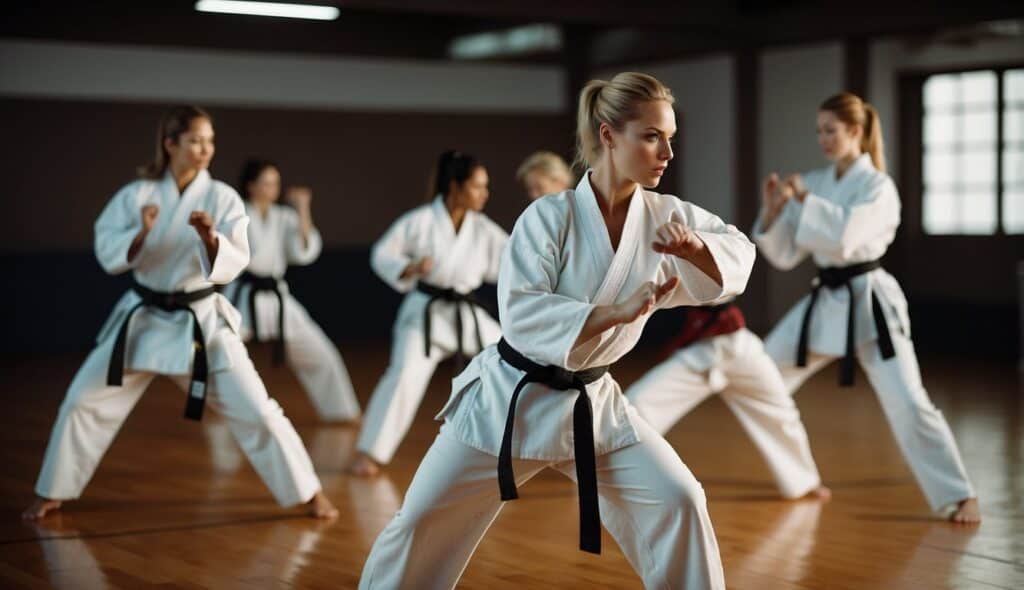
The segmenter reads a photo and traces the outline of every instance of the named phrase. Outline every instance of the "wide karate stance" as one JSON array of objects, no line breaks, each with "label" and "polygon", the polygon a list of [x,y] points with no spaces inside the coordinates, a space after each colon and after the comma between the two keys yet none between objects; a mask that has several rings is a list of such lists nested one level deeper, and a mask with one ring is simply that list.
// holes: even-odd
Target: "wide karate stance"
[{"label": "wide karate stance", "polygon": [[357,445],[359,453],[349,470],[356,475],[372,475],[391,460],[410,427],[437,365],[453,355],[460,370],[468,358],[501,337],[500,327],[472,294],[485,282],[492,283],[497,280],[500,257],[508,238],[504,230],[485,215],[483,209],[489,197],[487,170],[472,155],[449,150],[440,156],[434,184],[436,196],[429,202],[402,215],[373,246],[370,264],[381,279],[405,296],[394,323],[389,365],[370,398]]},{"label": "wide karate stance", "polygon": [[286,198],[292,207],[277,204],[281,191],[280,173],[274,164],[265,160],[250,160],[244,165],[239,186],[246,204],[246,212],[250,219],[248,235],[252,253],[248,267],[224,292],[242,314],[242,335],[244,340],[272,341],[274,363],[287,363],[308,395],[321,419],[334,422],[353,423],[358,421],[361,411],[346,367],[336,347],[291,292],[284,278],[288,265],[309,265],[322,253],[322,238],[313,223],[310,204],[313,192],[306,187],[289,187]]},{"label": "wide karate stance", "polygon": [[156,160],[143,171],[143,178],[124,186],[109,202],[95,224],[95,253],[103,269],[113,275],[131,270],[135,283],[116,305],[98,337],[97,344],[75,376],[58,413],[35,489],[38,498],[22,515],[37,520],[81,494],[123,422],[156,375],[167,375],[186,391],[185,417],[200,420],[206,402],[224,416],[236,440],[281,507],[307,503],[312,516],[328,518],[338,514],[324,494],[303,443],[275,400],[270,398],[238,335],[240,315],[213,286],[231,281],[249,263],[248,218],[238,194],[229,185],[211,179],[207,169],[214,153],[214,134],[210,116],[196,107],[176,107],[167,113],[158,128]]},{"label": "wide karate stance", "polygon": [[654,429],[663,435],[701,402],[716,393],[736,416],[767,463],[782,497],[789,499],[807,496],[828,499],[832,493],[823,485],[809,447],[808,437],[797,408],[774,362],[765,351],[762,341],[748,329],[742,312],[734,302],[730,301],[715,306],[688,308],[683,329],[672,344],[674,352],[630,386],[624,394]]},{"label": "wide karate stance", "polygon": [[506,501],[517,498],[517,487],[550,466],[578,484],[580,513],[580,548],[600,553],[601,524],[612,534],[647,588],[724,588],[723,569],[703,490],[667,442],[636,413],[609,372],[609,366],[634,347],[649,316],[660,307],[709,304],[743,291],[755,256],[753,244],[735,228],[689,202],[643,189],[657,186],[672,155],[670,142],[676,130],[672,93],[658,81],[644,74],[624,73],[609,81],[588,82],[579,100],[578,137],[580,159],[591,166],[575,189],[538,199],[520,216],[502,260],[497,292],[505,339],[481,352],[454,381],[451,398],[438,416],[444,423],[416,473],[399,512],[378,537],[364,566],[360,588],[454,588],[476,547]]},{"label": "wide karate stance", "polygon": [[896,279],[882,268],[880,260],[892,242],[900,222],[901,203],[894,182],[884,171],[881,123],[874,109],[854,94],[844,93],[825,100],[817,115],[818,139],[825,156],[834,163],[828,167],[780,180],[777,174],[770,175],[764,182],[761,211],[753,236],[763,255],[780,270],[790,270],[810,255],[819,270],[811,291],[792,308],[766,338],[766,349],[777,363],[792,394],[812,375],[840,357],[840,385],[852,385],[856,362],[861,365],[875,391],[902,452],[933,510],[952,507],[951,520],[967,524],[981,521],[977,499],[948,424],[924,388],[910,332],[907,301]]}]

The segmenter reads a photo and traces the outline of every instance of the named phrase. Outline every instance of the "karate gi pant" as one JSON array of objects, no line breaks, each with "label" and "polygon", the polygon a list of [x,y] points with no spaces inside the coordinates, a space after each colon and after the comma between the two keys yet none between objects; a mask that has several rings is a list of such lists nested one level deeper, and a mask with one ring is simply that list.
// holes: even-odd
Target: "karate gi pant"
[{"label": "karate gi pant", "polygon": [[[156,375],[149,372],[125,372],[121,387],[106,385],[107,373],[113,342],[112,338],[92,351],[74,378],[59,411],[51,435],[35,490],[40,497],[58,500],[78,499],[121,425]],[[211,373],[208,377],[206,407],[223,415],[235,439],[279,504],[286,507],[309,501],[322,488],[302,441],[276,401],[270,398],[240,339],[229,338],[225,345],[237,348],[229,352],[235,364],[228,370]],[[170,376],[185,391],[189,376]],[[179,412],[167,418],[182,420]]]},{"label": "karate gi pant", "polygon": [[[419,408],[431,378],[439,363],[454,354],[454,341],[440,346],[436,341],[431,344],[429,357],[425,355],[423,327],[396,326],[393,334],[391,354],[389,365],[369,400],[356,448],[381,464],[389,463],[398,447],[406,435]],[[500,326],[483,310],[477,310],[483,343],[485,347],[499,340],[501,336]],[[472,354],[477,346],[472,320],[464,321],[464,344]],[[433,329],[436,333],[447,333],[450,329],[435,320]],[[454,340],[454,331],[449,337]]]},{"label": "karate gi pant", "polygon": [[[285,294],[285,349],[286,361],[312,402],[321,419],[332,421],[348,421],[358,419],[361,411],[349,374],[341,356],[335,346],[301,304],[291,294]],[[276,298],[271,294],[260,293],[257,297],[257,309],[262,312],[259,317],[260,336],[263,341],[278,337],[278,310]],[[245,315],[243,333],[249,338],[252,334],[251,319]]]},{"label": "karate gi pant", "polygon": [[[912,340],[897,329],[891,329],[891,335],[896,355],[889,359],[882,359],[877,341],[866,342],[856,348],[856,356],[876,394],[904,458],[909,465],[931,508],[936,511],[976,495],[965,468],[952,433],[942,413],[933,405],[923,384]],[[790,394],[795,393],[807,379],[839,357],[816,354],[809,354],[807,367],[795,367],[798,333],[775,329],[765,340],[766,349],[778,365]]]},{"label": "karate gi pant", "polygon": [[[725,582],[718,547],[706,505],[705,492],[668,443],[642,420],[636,420],[641,442],[597,457],[597,476],[602,522],[648,588],[725,589]],[[375,541],[362,573],[359,589],[454,589],[476,547],[502,508],[497,482],[496,457],[463,444],[449,433],[446,424],[425,456],[405,496],[403,506]],[[530,460],[514,460],[517,485],[521,485],[548,466],[575,480],[575,461],[554,462]]]},{"label": "karate gi pant", "polygon": [[[677,351],[630,386],[624,394],[655,430],[664,435],[684,416],[705,399],[717,393],[737,418],[765,460],[783,497],[792,498],[803,496],[821,485],[821,479],[810,450],[808,437],[797,408],[774,362],[764,350],[764,345],[756,335],[745,328],[732,333],[703,340]],[[686,361],[688,355],[707,355],[711,368],[702,372],[695,371]]]}]

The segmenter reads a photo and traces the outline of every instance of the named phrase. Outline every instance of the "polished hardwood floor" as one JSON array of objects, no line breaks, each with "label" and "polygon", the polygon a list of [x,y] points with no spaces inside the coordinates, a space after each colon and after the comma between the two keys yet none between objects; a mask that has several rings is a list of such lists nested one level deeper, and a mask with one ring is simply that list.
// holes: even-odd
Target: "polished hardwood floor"
[{"label": "polished hardwood floor", "polygon": [[[0,588],[354,588],[372,540],[395,511],[419,461],[438,429],[431,415],[445,400],[451,368],[445,364],[435,377],[411,433],[382,477],[360,480],[344,474],[356,434],[352,429],[319,424],[310,404],[287,369],[271,368],[266,349],[252,352],[269,386],[303,436],[327,492],[342,512],[338,520],[324,524],[278,508],[235,445],[223,423],[209,417],[201,424],[180,419],[182,395],[169,381],[157,380],[130,416],[81,500],[67,504],[61,514],[34,525],[22,522],[18,513],[28,503],[54,414],[82,355],[36,358],[10,358],[3,360],[4,412],[0,420],[4,465],[0,473]],[[797,396],[822,474],[835,493],[830,503],[778,501],[767,470],[735,419],[718,399],[712,398],[678,424],[667,437],[706,489],[730,589],[1024,588],[1024,408],[1020,375],[1013,364],[946,357],[921,360],[932,397],[948,418],[981,497],[984,522],[978,527],[957,527],[930,513],[898,451],[874,397],[861,374],[854,390],[835,389],[835,367],[815,377]],[[551,471],[523,486],[520,500],[508,504],[480,546],[459,586],[470,589],[527,588],[640,588],[640,582],[614,543],[607,536],[603,556],[576,552],[576,498],[572,483]],[[387,360],[387,343],[346,343],[340,346],[364,404]],[[637,350],[614,369],[623,386],[635,379],[653,362],[652,352]]]}]

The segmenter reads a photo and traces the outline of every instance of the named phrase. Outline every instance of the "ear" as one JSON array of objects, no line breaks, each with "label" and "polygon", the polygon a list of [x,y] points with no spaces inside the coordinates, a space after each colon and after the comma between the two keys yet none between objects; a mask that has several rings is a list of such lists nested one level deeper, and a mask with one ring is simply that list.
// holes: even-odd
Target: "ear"
[{"label": "ear", "polygon": [[163,146],[165,150],[170,154],[176,146],[177,148],[177,143],[173,138],[167,137],[169,138],[164,138],[163,142]]},{"label": "ear", "polygon": [[613,130],[609,124],[605,123],[601,123],[599,129],[599,135],[603,147],[607,149],[612,149],[614,146],[614,141]]},{"label": "ear", "polygon": [[849,131],[852,138],[859,142],[863,139],[863,126],[858,124],[853,125],[849,126]]}]

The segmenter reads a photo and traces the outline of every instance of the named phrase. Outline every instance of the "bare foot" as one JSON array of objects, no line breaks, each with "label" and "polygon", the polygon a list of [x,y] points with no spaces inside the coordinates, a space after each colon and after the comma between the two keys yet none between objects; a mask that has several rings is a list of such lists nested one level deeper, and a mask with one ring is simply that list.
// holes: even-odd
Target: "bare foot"
[{"label": "bare foot", "polygon": [[949,518],[949,521],[960,524],[978,524],[981,520],[980,510],[977,498],[968,498],[959,502],[956,509]]},{"label": "bare foot", "polygon": [[322,491],[318,491],[308,503],[307,501],[308,513],[311,517],[324,520],[330,520],[338,517],[339,512]]},{"label": "bare foot", "polygon": [[45,517],[49,514],[60,509],[63,501],[57,500],[53,500],[40,497],[37,497],[29,507],[23,511],[22,518],[26,520],[39,520]]},{"label": "bare foot", "polygon": [[829,501],[832,496],[831,489],[821,484],[820,486],[810,491],[804,497],[808,499],[813,499],[825,502]]},{"label": "bare foot", "polygon": [[359,453],[355,460],[349,466],[347,470],[350,474],[363,477],[369,477],[377,475],[380,471],[380,465],[370,457],[364,453]]}]

